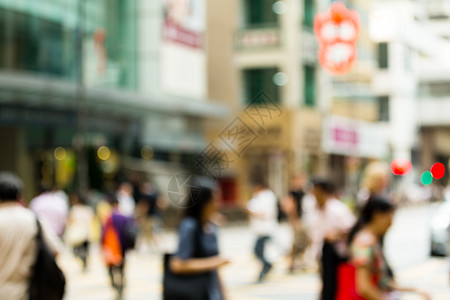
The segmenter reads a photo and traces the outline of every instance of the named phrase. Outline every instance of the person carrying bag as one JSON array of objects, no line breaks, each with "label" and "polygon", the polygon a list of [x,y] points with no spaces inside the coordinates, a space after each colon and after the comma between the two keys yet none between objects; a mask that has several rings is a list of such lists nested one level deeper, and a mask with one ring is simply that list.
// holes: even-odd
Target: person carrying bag
[{"label": "person carrying bag", "polygon": [[65,292],[66,280],[64,274],[58,266],[54,256],[46,244],[43,238],[42,229],[40,223],[36,217],[36,221],[38,230],[36,238],[37,240],[37,257],[35,262],[30,280],[29,300],[62,300]]},{"label": "person carrying bag", "polygon": [[[209,271],[196,274],[178,274],[173,272],[170,267],[170,262],[174,255],[174,254],[165,253],[164,256],[164,275],[163,279],[164,295],[163,299],[167,300],[184,299],[189,300],[200,299],[208,299],[208,288],[210,277]],[[195,253],[192,257],[199,258],[204,257],[201,252],[201,248],[199,241],[201,233],[200,226],[199,226],[195,233]]]},{"label": "person carrying bag", "polygon": [[218,212],[218,191],[214,183],[208,179],[202,178],[197,178],[190,186],[191,190],[184,216],[179,227],[179,236],[178,251],[173,255],[165,254],[164,259],[163,294],[163,300],[221,300],[225,299],[220,279],[217,270],[230,262],[219,255],[217,236],[218,226],[212,222]]}]

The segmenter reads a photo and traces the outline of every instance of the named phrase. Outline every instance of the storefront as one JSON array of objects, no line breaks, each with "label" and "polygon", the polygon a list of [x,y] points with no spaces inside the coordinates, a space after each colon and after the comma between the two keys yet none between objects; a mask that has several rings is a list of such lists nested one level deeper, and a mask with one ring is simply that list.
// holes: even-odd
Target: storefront
[{"label": "storefront", "polygon": [[322,139],[322,147],[324,151],[330,155],[329,160],[329,176],[337,186],[341,192],[352,197],[358,192],[360,176],[365,165],[371,160],[386,160],[389,158],[388,135],[387,127],[382,124],[367,122],[332,115],[325,118]]}]

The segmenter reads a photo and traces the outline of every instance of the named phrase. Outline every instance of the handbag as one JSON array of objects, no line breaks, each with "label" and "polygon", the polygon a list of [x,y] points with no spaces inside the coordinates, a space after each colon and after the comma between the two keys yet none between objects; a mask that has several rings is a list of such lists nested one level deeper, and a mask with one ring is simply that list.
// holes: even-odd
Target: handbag
[{"label": "handbag", "polygon": [[348,263],[343,263],[338,266],[337,275],[338,273],[337,279],[337,283],[336,300],[363,300],[365,299],[357,294],[356,287],[356,270],[354,266]]},{"label": "handbag", "polygon": [[170,259],[174,255],[166,253],[164,256],[164,265],[163,288],[163,300],[208,300],[208,288],[210,280],[210,273],[205,273],[185,275],[174,274],[170,268]]},{"label": "handbag", "polygon": [[66,279],[62,271],[58,266],[53,255],[43,239],[41,226],[36,217],[37,226],[38,230],[36,238],[37,242],[37,252],[36,261],[33,267],[30,279],[29,292],[29,300],[62,300],[65,292]]},{"label": "handbag", "polygon": [[[209,298],[208,291],[211,279],[211,272],[185,275],[177,274],[173,273],[170,267],[170,260],[174,254],[164,253],[163,268],[164,268],[163,281],[163,300],[206,300]],[[201,228],[199,225],[195,235],[195,255],[192,257],[198,258],[203,257],[200,245],[200,238]]]}]

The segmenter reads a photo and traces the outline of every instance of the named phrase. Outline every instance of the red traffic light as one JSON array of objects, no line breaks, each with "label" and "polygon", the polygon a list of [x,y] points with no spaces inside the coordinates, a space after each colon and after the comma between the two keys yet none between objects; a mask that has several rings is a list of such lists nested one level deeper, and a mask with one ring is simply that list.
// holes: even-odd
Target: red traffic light
[{"label": "red traffic light", "polygon": [[441,163],[435,163],[431,168],[431,173],[434,179],[441,179],[445,174],[445,166]]},{"label": "red traffic light", "polygon": [[412,168],[412,164],[409,160],[405,159],[396,159],[392,161],[391,166],[391,170],[394,175],[405,175],[409,174]]}]

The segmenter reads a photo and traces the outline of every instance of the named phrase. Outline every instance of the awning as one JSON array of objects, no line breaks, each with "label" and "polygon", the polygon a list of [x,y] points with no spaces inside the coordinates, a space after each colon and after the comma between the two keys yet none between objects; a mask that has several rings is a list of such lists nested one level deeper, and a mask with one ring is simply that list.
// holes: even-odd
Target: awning
[{"label": "awning", "polygon": [[[156,112],[164,114],[179,115],[202,118],[224,118],[229,115],[230,110],[224,106],[204,99],[194,100],[185,98],[162,95],[144,95],[131,91],[127,91],[111,88],[84,88],[85,101],[84,102],[88,110],[98,110],[104,112],[110,112],[115,115],[129,115],[144,116],[150,112]],[[30,106],[43,106],[62,109],[76,109],[80,103],[78,100],[80,93],[79,86],[74,82],[46,77],[42,74],[30,75],[29,73],[7,72],[0,72],[0,104],[22,104]]]}]

